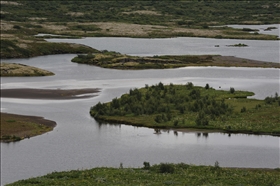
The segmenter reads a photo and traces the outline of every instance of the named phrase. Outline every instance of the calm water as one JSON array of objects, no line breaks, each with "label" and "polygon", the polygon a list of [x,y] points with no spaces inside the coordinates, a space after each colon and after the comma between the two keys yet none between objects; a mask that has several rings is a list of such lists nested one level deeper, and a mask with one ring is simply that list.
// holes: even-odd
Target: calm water
[{"label": "calm water", "polygon": [[[222,39],[200,38],[189,37],[158,39],[149,39],[127,38],[118,38],[114,37],[110,38],[103,37],[99,38],[89,38],[77,39],[47,39],[47,41],[56,42],[66,42],[73,43],[73,42],[90,46],[99,50],[104,50],[115,51],[126,54],[133,55],[143,56],[162,55],[195,55],[210,54],[215,55],[217,54],[227,56],[233,56],[237,57],[270,62],[275,62],[279,63],[279,41],[264,41],[248,40],[226,39]],[[248,47],[229,47],[226,45],[232,45],[242,43],[248,45]],[[219,47],[215,47],[215,45],[219,45]]]},{"label": "calm water", "polygon": [[[160,81],[164,83],[185,84],[189,82],[203,86],[208,83],[215,88],[228,89],[233,86],[236,90],[250,90],[256,93],[255,98],[262,99],[279,91],[279,69],[242,68],[196,67],[162,70],[143,70],[139,71],[102,69],[98,67],[83,65],[69,62],[76,55],[54,55],[25,59],[3,60],[10,62],[16,62],[43,68],[54,72],[56,75],[51,77],[1,78],[1,88],[46,88],[51,89],[98,88],[102,89],[97,97],[81,100],[38,100],[1,98],[1,111],[20,114],[41,116],[57,122],[57,126],[52,132],[15,143],[5,144],[1,143],[1,185],[19,180],[46,174],[51,172],[75,169],[85,169],[100,166],[106,166],[119,167],[121,162],[126,167],[142,167],[145,160],[152,164],[166,162],[213,165],[218,160],[221,166],[236,167],[267,167],[272,168],[279,167],[279,138],[270,136],[259,136],[239,134],[233,135],[218,133],[201,134],[197,133],[186,133],[170,131],[163,131],[157,135],[153,129],[132,127],[124,125],[117,125],[99,124],[88,114],[90,107],[100,101],[105,102],[117,97],[135,87],[142,87],[146,84],[152,85]],[[74,40],[78,42],[87,41],[91,46],[97,44],[110,50],[117,48],[123,53],[147,55],[154,55],[146,50],[149,42],[153,40],[139,39],[115,38],[97,38],[85,40]],[[160,46],[163,42],[170,48],[163,45],[162,53],[175,54],[185,53],[185,48],[177,48],[175,44],[182,46],[186,42],[187,38],[175,38],[171,39],[155,40],[155,55],[160,51]],[[267,44],[275,45],[274,43],[260,42],[261,47]],[[131,43],[131,45],[123,47],[118,46],[125,43]],[[132,50],[137,44],[138,50]]]}]

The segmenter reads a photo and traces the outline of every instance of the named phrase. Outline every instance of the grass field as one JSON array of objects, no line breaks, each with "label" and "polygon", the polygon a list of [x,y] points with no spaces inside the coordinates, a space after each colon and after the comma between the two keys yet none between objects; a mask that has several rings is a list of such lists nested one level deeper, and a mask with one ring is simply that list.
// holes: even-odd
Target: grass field
[{"label": "grass field", "polygon": [[39,185],[43,186],[52,185],[77,185],[81,186],[98,185],[110,186],[123,185],[131,186],[134,185],[151,185],[155,186],[172,185],[194,185],[192,186],[201,185],[208,186],[212,185],[221,186],[235,185],[250,186],[259,186],[280,185],[279,169],[252,169],[230,168],[220,168],[217,161],[214,166],[198,166],[183,164],[174,164],[164,163],[157,165],[149,166],[149,162],[144,162],[145,166],[142,168],[96,168],[88,170],[80,170],[78,171],[74,170],[66,172],[56,172],[40,177],[19,181],[8,185],[11,186],[24,186]]}]

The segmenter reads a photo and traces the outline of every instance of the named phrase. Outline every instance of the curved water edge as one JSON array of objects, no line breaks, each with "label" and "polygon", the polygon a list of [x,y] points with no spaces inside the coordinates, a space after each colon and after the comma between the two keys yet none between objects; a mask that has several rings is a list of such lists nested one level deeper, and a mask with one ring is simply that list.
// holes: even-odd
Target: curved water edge
[{"label": "curved water edge", "polygon": [[[1,110],[12,113],[18,114],[40,116],[57,122],[57,127],[51,132],[16,143],[6,144],[1,144],[2,169],[1,174],[1,184],[13,182],[17,180],[46,174],[55,171],[78,169],[84,169],[101,166],[119,167],[121,162],[126,167],[142,167],[143,162],[147,161],[152,164],[165,162],[213,165],[217,161],[224,167],[239,167],[274,168],[279,167],[279,137],[236,134],[229,135],[220,133],[190,133],[169,131],[163,131],[159,134],[152,129],[135,127],[123,125],[99,124],[88,113],[91,106],[99,102],[106,102],[127,92],[132,88],[140,88],[147,84],[152,85],[161,82],[165,83],[184,84],[192,81],[194,85],[205,86],[206,82],[212,87],[226,90],[233,86],[236,90],[248,90],[257,93],[253,98],[262,99],[279,91],[280,84],[279,79],[280,69],[205,67],[188,67],[179,69],[128,71],[105,69],[86,65],[71,63],[71,59],[76,55],[53,55],[25,59],[13,59],[4,61],[11,62],[17,62],[42,68],[52,71],[57,75],[48,77],[33,77],[21,78],[15,77],[1,78],[1,88],[5,89],[12,88],[74,89],[89,88],[100,88],[100,92],[97,97],[77,100],[52,100],[1,98]],[[139,49],[139,53],[146,55],[144,51]],[[180,41],[170,39],[171,43]]]},{"label": "curved water edge", "polygon": [[[92,38],[88,38],[76,39],[46,39],[47,41],[52,42],[57,42],[76,43],[85,45],[89,46],[98,50],[102,50],[115,51],[124,54],[139,56],[169,55],[213,55],[234,56],[236,57],[263,61],[280,63],[279,58],[279,41],[265,41],[251,40],[229,39],[196,38],[190,37],[165,38],[163,39],[143,39],[135,38],[113,37],[108,38],[106,37]],[[248,45],[248,47],[228,47],[228,45],[234,45],[240,43]],[[220,47],[215,47],[218,45]]]}]

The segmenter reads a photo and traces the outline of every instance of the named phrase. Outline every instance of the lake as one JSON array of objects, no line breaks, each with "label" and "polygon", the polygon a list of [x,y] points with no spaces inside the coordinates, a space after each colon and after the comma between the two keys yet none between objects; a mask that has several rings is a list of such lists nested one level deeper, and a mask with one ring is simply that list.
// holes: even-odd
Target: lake
[{"label": "lake", "polygon": [[[89,108],[99,102],[106,102],[127,92],[132,88],[155,84],[161,82],[165,83],[184,84],[192,82],[196,85],[205,86],[206,82],[213,88],[228,90],[233,87],[237,90],[247,90],[255,92],[253,98],[261,99],[279,92],[279,69],[206,67],[189,67],[176,69],[154,70],[123,70],[105,69],[98,67],[72,63],[71,59],[77,55],[72,54],[43,56],[27,59],[0,60],[8,62],[15,62],[38,67],[54,72],[56,76],[42,77],[29,77],[23,78],[15,77],[1,78],[1,88],[40,88],[53,89],[100,88],[101,92],[95,97],[86,99],[70,100],[40,100],[1,98],[1,111],[18,114],[40,116],[56,121],[57,125],[52,132],[14,143],[1,143],[1,185],[19,180],[42,175],[55,171],[60,171],[76,169],[86,169],[101,166],[119,167],[121,163],[126,167],[142,167],[144,160],[153,164],[164,162],[180,163],[181,162],[200,165],[213,165],[217,160],[222,167],[259,167],[274,168],[279,167],[279,137],[256,135],[212,133],[201,133],[197,132],[187,133],[162,130],[160,135],[152,129],[135,127],[118,124],[101,124],[95,121],[89,114]],[[217,40],[197,38],[142,39],[122,38],[85,38],[80,40],[62,39],[53,39],[49,41],[59,42],[64,41],[68,42],[83,43],[98,49],[114,50],[123,53],[134,55],[188,54],[207,54],[211,53],[241,57],[260,60],[279,62],[279,42],[272,41],[226,40]],[[239,42],[249,44],[249,48],[227,48],[222,45],[235,44]],[[215,48],[216,43],[223,47]]]}]

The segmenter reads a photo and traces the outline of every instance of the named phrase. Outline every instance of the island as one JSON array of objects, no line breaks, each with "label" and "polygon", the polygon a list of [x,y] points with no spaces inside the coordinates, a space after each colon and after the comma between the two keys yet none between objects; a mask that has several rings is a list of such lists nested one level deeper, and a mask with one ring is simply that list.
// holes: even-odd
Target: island
[{"label": "island", "polygon": [[117,53],[118,52],[104,50],[97,53],[81,54],[78,55],[71,60],[73,62],[85,64],[93,65],[105,68],[122,69],[156,69],[175,68],[193,66],[211,66],[234,67],[251,67],[274,68],[280,68],[280,64],[278,63],[260,61],[234,57],[234,56],[208,55],[169,55],[159,56],[145,57],[133,56]]},{"label": "island", "polygon": [[48,120],[45,119],[41,117],[29,116],[20,115],[16,114],[4,113],[1,112],[1,125],[0,129],[1,133],[1,139],[0,137],[1,142],[12,142],[19,141],[23,139],[28,138],[48,132],[54,130],[52,129],[56,126],[56,122]]},{"label": "island", "polygon": [[237,44],[231,45],[227,45],[225,46],[232,47],[248,47],[248,45],[241,43]]},{"label": "island", "polygon": [[1,62],[0,68],[1,72],[0,75],[1,77],[14,76],[48,76],[53,75],[55,74],[49,71],[34,67],[26,65],[14,63],[7,63]]},{"label": "island", "polygon": [[280,98],[276,92],[274,96],[267,97],[263,100],[252,99],[248,99],[249,96],[253,96],[254,92],[241,91],[237,91],[232,87],[228,90],[216,90],[208,84],[203,87],[194,86],[190,81],[185,85],[164,85],[161,83],[150,86],[146,85],[143,89],[130,89],[129,93],[123,95],[119,98],[114,98],[111,102],[105,103],[99,103],[91,107],[90,113],[97,121],[102,122],[126,124],[137,126],[164,129],[200,129],[231,133],[261,134],[274,135],[280,136]]}]

